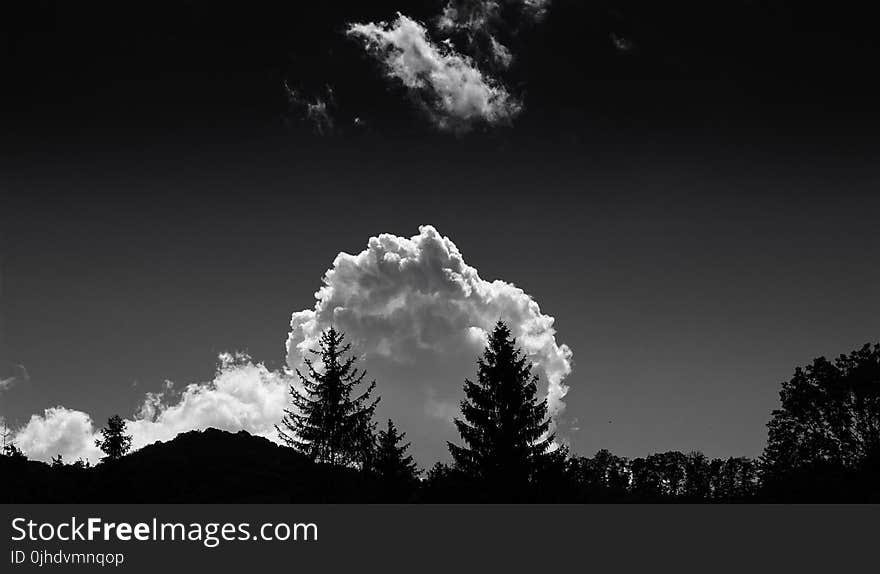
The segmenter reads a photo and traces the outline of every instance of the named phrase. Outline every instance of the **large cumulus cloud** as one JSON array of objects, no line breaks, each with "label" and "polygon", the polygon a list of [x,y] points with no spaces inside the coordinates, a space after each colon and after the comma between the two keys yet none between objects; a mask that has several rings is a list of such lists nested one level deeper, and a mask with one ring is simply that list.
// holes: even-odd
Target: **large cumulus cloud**
[{"label": "large cumulus cloud", "polygon": [[[285,373],[272,371],[243,354],[221,354],[215,378],[209,382],[188,384],[181,392],[175,392],[172,384],[167,382],[161,392],[147,394],[134,416],[126,420],[132,439],[132,448],[137,449],[157,441],[168,441],[179,433],[212,427],[232,431],[242,430],[277,441],[274,425],[280,420],[287,404],[290,379]],[[102,456],[95,444],[102,421],[95,421],[87,413],[62,407],[47,408],[42,415],[34,415],[15,435],[15,443],[32,459],[47,461],[60,453],[67,462],[82,459],[95,463]]]},{"label": "large cumulus cloud", "polygon": [[[345,333],[370,376],[376,379],[381,400],[378,416],[394,418],[412,442],[413,453],[423,466],[447,458],[446,442],[459,440],[451,419],[458,415],[464,377],[474,377],[475,361],[484,348],[488,332],[499,319],[506,322],[531,361],[554,418],[562,412],[572,361],[571,349],[557,342],[553,317],[542,312],[535,300],[520,288],[503,280],[486,281],[466,262],[456,245],[431,226],[422,226],[413,238],[384,234],[370,238],[365,249],[354,255],[340,252],[324,275],[314,308],[293,313],[286,348],[287,369],[277,372],[243,354],[221,354],[214,379],[181,387],[167,381],[159,392],[147,393],[127,422],[135,450],[157,441],[168,441],[179,433],[212,427],[232,431],[243,430],[279,442],[274,426],[282,419],[284,409],[289,407],[289,387],[296,379],[289,370],[302,367],[307,350],[316,347],[320,332],[333,324]],[[33,416],[15,435],[16,444],[31,458],[47,461],[60,453],[67,462],[82,458],[96,463],[101,455],[94,442],[104,421],[81,411],[58,406]]]},{"label": "large cumulus cloud", "polygon": [[[464,376],[474,376],[476,358],[482,351],[487,333],[498,319],[506,321],[538,374],[552,414],[557,417],[564,408],[565,380],[572,369],[572,353],[568,346],[557,343],[553,317],[543,313],[537,302],[520,288],[503,280],[488,281],[479,276],[477,269],[467,264],[457,246],[431,226],[423,226],[411,239],[385,233],[369,239],[366,249],[357,254],[340,253],[324,276],[314,308],[293,313],[287,345],[287,364],[292,368],[300,367],[307,350],[314,347],[321,331],[332,325],[345,332],[361,354],[369,371],[377,377],[386,415],[402,417],[420,430],[411,429],[435,444],[426,446],[426,452],[441,457],[447,440],[456,440],[448,420],[457,415]],[[425,419],[443,423],[433,427]]]},{"label": "large cumulus cloud", "polygon": [[368,51],[382,63],[388,76],[399,81],[417,100],[439,128],[457,131],[467,130],[476,123],[494,125],[508,122],[521,112],[522,106],[499,81],[483,73],[471,58],[457,52],[450,45],[433,42],[423,24],[399,13],[395,21],[389,22],[351,24],[347,31],[348,35],[361,40]]}]

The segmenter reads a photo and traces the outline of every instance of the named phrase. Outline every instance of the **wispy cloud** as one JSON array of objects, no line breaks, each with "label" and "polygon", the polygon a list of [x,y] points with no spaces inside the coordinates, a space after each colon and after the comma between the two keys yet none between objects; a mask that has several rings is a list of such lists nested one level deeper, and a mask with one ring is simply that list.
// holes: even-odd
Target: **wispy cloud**
[{"label": "wispy cloud", "polygon": [[0,375],[0,392],[10,389],[18,383],[28,383],[30,380],[30,376],[25,365],[6,361],[2,363],[5,367]]},{"label": "wispy cloud", "polygon": [[477,61],[494,69],[505,69],[511,66],[514,60],[513,52],[499,39],[499,35],[510,37],[513,33],[524,25],[543,21],[550,4],[550,0],[448,0],[440,14],[436,19],[436,27],[439,32],[450,35],[462,40],[467,50]]},{"label": "wispy cloud", "polygon": [[483,73],[471,58],[459,53],[448,44],[439,44],[432,41],[426,28],[418,22],[399,13],[395,21],[349,25],[348,35],[363,42],[365,47],[383,66],[388,77],[398,81],[410,92],[441,130],[466,131],[476,124],[496,125],[509,122],[522,111],[522,103],[511,95],[499,81]]},{"label": "wispy cloud", "polygon": [[331,134],[335,128],[335,121],[331,110],[335,105],[333,87],[327,86],[323,95],[312,98],[305,97],[299,90],[293,88],[285,80],[284,86],[290,108],[297,113],[305,120],[311,123],[316,132],[321,135]]}]

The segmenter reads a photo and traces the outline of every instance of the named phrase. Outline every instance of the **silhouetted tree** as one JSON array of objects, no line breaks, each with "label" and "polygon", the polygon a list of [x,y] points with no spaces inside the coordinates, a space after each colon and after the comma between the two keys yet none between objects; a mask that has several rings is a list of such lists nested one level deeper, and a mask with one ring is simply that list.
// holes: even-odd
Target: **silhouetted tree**
[{"label": "silhouetted tree", "polygon": [[576,483],[581,494],[579,499],[583,501],[607,501],[623,499],[627,496],[630,487],[631,477],[630,463],[626,458],[617,456],[606,449],[600,449],[593,458],[581,457],[572,459],[569,464],[570,471]]},{"label": "silhouetted tree", "polygon": [[477,484],[459,469],[444,463],[438,462],[427,471],[425,480],[421,484],[421,500],[425,502],[438,503],[457,503],[479,501],[484,498],[484,493],[480,491],[481,485]]},{"label": "silhouetted tree", "polygon": [[685,477],[683,497],[690,502],[696,502],[707,501],[711,496],[711,471],[709,459],[703,453],[696,451],[692,451],[685,456]]},{"label": "silhouetted tree", "polygon": [[490,336],[487,347],[479,360],[476,383],[467,379],[464,386],[466,398],[461,404],[463,418],[454,420],[466,446],[448,445],[456,465],[468,474],[490,484],[500,497],[509,497],[527,486],[536,469],[540,467],[554,437],[548,434],[547,402],[537,400],[537,376],[531,374],[531,364],[519,349],[507,326],[499,320]]},{"label": "silhouetted tree", "polygon": [[0,454],[4,454],[6,451],[7,445],[12,444],[12,439],[14,434],[12,430],[8,428],[8,427],[4,419],[0,419],[0,423],[2,423],[2,426],[0,426]]},{"label": "silhouetted tree", "polygon": [[380,495],[382,500],[386,502],[402,502],[410,500],[418,485],[418,477],[420,473],[412,456],[407,454],[410,443],[404,443],[405,433],[400,433],[390,418],[386,428],[378,432],[376,441],[377,445],[373,465],[373,470],[380,479]]},{"label": "silhouetted tree", "polygon": [[[375,468],[378,449],[378,440],[376,431],[377,423],[373,421],[372,417],[375,409],[375,404],[374,408],[369,417],[365,416],[360,419],[359,424],[354,433],[354,452],[356,457],[359,461],[361,468],[365,473],[373,472]],[[379,399],[378,396],[374,403],[378,403]]]},{"label": "silhouetted tree", "polygon": [[761,459],[766,482],[778,484],[790,479],[796,474],[818,476],[823,473],[855,470],[872,466],[876,468],[880,457],[880,344],[866,345],[860,349],[831,361],[823,357],[815,359],[811,365],[796,369],[794,375],[789,381],[783,382],[780,394],[781,408],[774,410],[768,426],[769,434],[768,443]]},{"label": "silhouetted tree", "polygon": [[426,482],[437,481],[442,480],[454,471],[451,466],[445,463],[437,462],[426,472]]},{"label": "silhouetted tree", "polygon": [[670,451],[658,454],[658,464],[661,465],[664,484],[664,494],[669,497],[674,498],[678,498],[684,495],[687,470],[687,457],[682,453],[678,451]]},{"label": "silhouetted tree", "polygon": [[714,458],[710,464],[711,472],[711,488],[713,501],[722,502],[740,502],[750,500],[757,494],[758,482],[758,467],[754,460],[744,457],[731,457],[725,460]]},{"label": "silhouetted tree", "polygon": [[62,454],[61,456],[60,452],[57,456],[52,458],[51,463],[51,467],[54,468],[59,468],[64,466]]},{"label": "silhouetted tree", "polygon": [[395,483],[408,482],[417,480],[419,473],[414,458],[406,453],[411,443],[401,444],[407,433],[399,433],[392,420],[388,418],[387,429],[378,431],[377,440],[377,449],[374,468],[377,473],[383,480]]},{"label": "silhouetted tree", "polygon": [[665,485],[664,467],[663,467],[660,455],[655,454],[642,458],[636,458],[631,461],[630,465],[632,476],[631,492],[638,500],[649,501],[660,500],[668,495]]},{"label": "silhouetted tree", "polygon": [[577,491],[577,485],[570,471],[572,459],[568,445],[562,445],[557,448],[547,452],[546,456],[540,458],[535,471],[531,493],[531,501],[547,503],[554,502],[571,502]]},{"label": "silhouetted tree", "polygon": [[291,385],[290,390],[294,408],[286,411],[281,426],[275,425],[282,440],[289,446],[317,461],[333,464],[369,466],[374,444],[375,423],[371,421],[379,398],[370,401],[370,395],[375,387],[375,381],[371,382],[360,395],[354,396],[355,388],[363,382],[367,372],[355,368],[355,357],[344,357],[350,351],[351,345],[344,342],[344,335],[333,327],[321,334],[318,349],[309,350],[320,359],[320,368],[316,368],[310,358],[305,359],[308,375],[296,370],[302,386],[302,391]]},{"label": "silhouetted tree", "polygon": [[631,463],[631,482],[630,493],[634,500],[645,502],[655,502],[677,500],[692,502],[740,502],[749,500],[756,496],[758,483],[757,463],[746,457],[709,460],[703,453],[693,452],[686,455],[676,450],[635,459]]},{"label": "silhouetted tree", "polygon": [[125,434],[127,423],[118,415],[114,415],[109,418],[106,426],[100,431],[103,438],[96,440],[95,444],[106,454],[101,460],[115,461],[126,455],[131,447],[132,436]]},{"label": "silhouetted tree", "polygon": [[25,454],[11,441],[4,446],[3,451],[3,455],[12,459],[19,460],[26,460],[27,458]]},{"label": "silhouetted tree", "polygon": [[[656,453],[643,458],[634,459],[631,463],[631,470],[632,480],[630,488],[632,495],[636,498],[643,501],[664,501],[680,499],[686,496],[689,486],[688,479],[689,457],[675,450],[662,453]],[[708,492],[704,479],[703,484],[702,495],[706,497]],[[698,466],[699,471],[706,476],[708,471],[704,467]],[[696,488],[690,484],[691,489]]]}]

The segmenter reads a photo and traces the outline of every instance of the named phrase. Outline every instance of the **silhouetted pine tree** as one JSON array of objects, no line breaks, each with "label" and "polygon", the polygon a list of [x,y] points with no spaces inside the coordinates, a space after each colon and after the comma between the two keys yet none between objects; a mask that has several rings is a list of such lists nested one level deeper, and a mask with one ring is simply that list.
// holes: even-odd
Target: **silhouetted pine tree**
[{"label": "silhouetted pine tree", "polygon": [[126,422],[118,415],[114,415],[108,419],[107,426],[101,430],[102,439],[98,439],[95,443],[105,454],[101,461],[109,460],[111,461],[121,459],[131,448],[132,437],[125,434],[126,428]]},{"label": "silhouetted pine tree", "polygon": [[412,456],[405,454],[411,443],[400,444],[405,437],[406,433],[399,433],[392,420],[388,419],[386,430],[380,430],[377,437],[377,448],[374,466],[375,471],[384,481],[393,483],[410,482],[417,480],[419,472]]},{"label": "silhouetted pine tree", "polygon": [[483,356],[479,359],[476,383],[467,379],[464,386],[466,398],[461,404],[463,419],[454,420],[466,446],[448,445],[456,465],[469,475],[484,481],[498,496],[508,496],[527,486],[537,469],[541,468],[554,437],[548,434],[547,401],[537,402],[537,376],[531,374],[531,365],[519,349],[507,326],[499,320],[491,334]]},{"label": "silhouetted pine tree", "polygon": [[354,389],[363,382],[367,372],[355,368],[356,357],[344,358],[352,346],[344,342],[344,334],[332,327],[321,335],[318,348],[309,351],[320,358],[320,369],[316,368],[311,359],[305,358],[308,375],[296,371],[302,385],[302,392],[291,385],[290,390],[294,409],[286,410],[281,426],[275,425],[282,440],[289,446],[319,462],[344,465],[358,464],[369,467],[374,444],[375,423],[371,421],[374,411],[380,399],[369,400],[376,383],[372,381],[360,395],[353,397]]}]

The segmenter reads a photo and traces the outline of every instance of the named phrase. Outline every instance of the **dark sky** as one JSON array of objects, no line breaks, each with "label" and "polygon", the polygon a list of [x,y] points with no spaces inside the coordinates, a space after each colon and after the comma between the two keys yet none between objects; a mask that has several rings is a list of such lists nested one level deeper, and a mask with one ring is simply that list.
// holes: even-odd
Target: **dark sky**
[{"label": "dark sky", "polygon": [[[603,447],[628,457],[669,449],[700,449],[712,456],[760,454],[781,381],[816,356],[847,352],[880,334],[880,209],[876,101],[877,40],[868,16],[833,4],[816,10],[785,2],[651,3],[554,1],[545,19],[510,36],[518,60],[501,78],[526,106],[510,126],[477,126],[467,134],[441,133],[344,31],[347,22],[390,20],[398,9],[426,22],[444,2],[326,4],[316,9],[297,2],[226,7],[210,2],[88,4],[32,2],[4,9],[0,222],[2,281],[0,296],[0,373],[19,381],[0,396],[0,414],[17,424],[48,406],[65,405],[103,419],[116,412],[131,415],[147,391],[158,390],[165,379],[185,382],[210,380],[219,351],[242,349],[273,367],[282,366],[290,312],[310,307],[321,277],[339,251],[357,252],[378,232],[412,236],[420,224],[431,224],[454,241],[483,278],[514,281],[556,318],[557,338],[575,351],[566,411],[573,450],[588,455]],[[332,86],[334,129],[320,133],[286,97],[284,83],[313,98]]]}]

